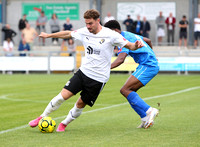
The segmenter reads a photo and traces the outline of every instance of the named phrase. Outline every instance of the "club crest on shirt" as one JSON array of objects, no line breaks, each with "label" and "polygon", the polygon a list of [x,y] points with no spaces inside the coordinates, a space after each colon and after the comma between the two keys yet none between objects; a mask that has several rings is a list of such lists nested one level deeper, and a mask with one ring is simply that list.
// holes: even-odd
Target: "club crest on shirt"
[{"label": "club crest on shirt", "polygon": [[98,42],[101,44],[105,42],[105,39],[102,39]]}]

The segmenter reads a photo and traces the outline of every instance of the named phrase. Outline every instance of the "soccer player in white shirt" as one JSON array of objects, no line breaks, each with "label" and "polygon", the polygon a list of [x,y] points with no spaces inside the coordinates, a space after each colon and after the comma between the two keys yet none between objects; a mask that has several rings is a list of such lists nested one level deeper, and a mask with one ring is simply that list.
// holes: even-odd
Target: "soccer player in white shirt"
[{"label": "soccer player in white shirt", "polygon": [[75,31],[63,31],[55,33],[49,34],[42,32],[38,37],[47,38],[60,38],[67,39],[72,37],[81,41],[82,41],[83,45],[85,49],[85,59],[82,64],[80,68],[74,75],[66,84],[59,94],[51,100],[44,111],[39,117],[34,120],[30,121],[29,124],[31,127],[35,127],[38,125],[40,118],[48,116],[52,112],[58,109],[63,102],[71,97],[81,91],[80,97],[77,101],[74,106],[69,112],[65,120],[60,123],[57,129],[57,132],[61,132],[65,131],[66,126],[75,119],[80,116],[85,106],[88,105],[92,107],[96,100],[100,92],[103,88],[105,84],[108,80],[110,75],[111,60],[113,49],[114,51],[114,46],[118,46],[125,47],[132,50],[135,50],[142,47],[143,45],[141,41],[138,41],[134,43],[129,42],[122,36],[118,33],[100,25],[99,12],[93,9],[87,10],[84,14],[84,16],[86,27],[79,29]]}]

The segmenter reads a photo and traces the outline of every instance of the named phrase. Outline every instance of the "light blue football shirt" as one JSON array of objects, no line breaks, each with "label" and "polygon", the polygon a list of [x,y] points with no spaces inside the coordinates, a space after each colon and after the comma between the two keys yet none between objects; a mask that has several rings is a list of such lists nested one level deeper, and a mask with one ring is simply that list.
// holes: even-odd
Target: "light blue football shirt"
[{"label": "light blue football shirt", "polygon": [[156,66],[158,65],[158,62],[156,58],[155,54],[149,45],[144,41],[142,36],[134,34],[135,33],[131,33],[126,31],[122,31],[121,34],[122,36],[130,42],[134,42],[133,43],[137,41],[138,40],[143,42],[144,44],[144,46],[143,47],[133,51],[128,49],[124,47],[125,48],[118,48],[118,54],[122,53],[126,53],[132,57],[135,61],[137,63],[141,65]]}]

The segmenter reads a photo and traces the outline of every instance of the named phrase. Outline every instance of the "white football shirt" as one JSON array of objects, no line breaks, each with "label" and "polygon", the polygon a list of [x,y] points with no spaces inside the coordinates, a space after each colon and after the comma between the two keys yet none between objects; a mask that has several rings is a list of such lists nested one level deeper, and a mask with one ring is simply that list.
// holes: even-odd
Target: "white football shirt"
[{"label": "white football shirt", "polygon": [[97,81],[104,83],[108,81],[110,76],[111,58],[113,53],[114,47],[114,46],[118,46],[122,47],[126,45],[128,42],[122,35],[105,27],[102,26],[102,27],[101,31],[96,34],[90,33],[86,27],[77,30],[72,32],[71,35],[74,38],[81,41],[82,42],[85,49],[85,58],[82,63],[80,69],[85,75]]}]

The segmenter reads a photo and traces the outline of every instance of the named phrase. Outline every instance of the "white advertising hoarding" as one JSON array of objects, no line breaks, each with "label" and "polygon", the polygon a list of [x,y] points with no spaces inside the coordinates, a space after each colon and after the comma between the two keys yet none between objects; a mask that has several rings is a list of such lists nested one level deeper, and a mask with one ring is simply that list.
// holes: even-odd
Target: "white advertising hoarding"
[{"label": "white advertising hoarding", "polygon": [[145,16],[147,19],[148,20],[155,20],[157,16],[158,16],[160,11],[162,11],[164,17],[168,17],[170,12],[171,13],[176,17],[176,3],[174,2],[121,2],[117,4],[117,19],[122,21],[126,19],[127,19],[127,15],[130,15],[132,19],[136,20],[137,19],[137,15],[140,15],[141,17]]},{"label": "white advertising hoarding", "polygon": [[46,71],[50,68],[51,71],[71,71],[75,69],[75,66],[74,57],[50,57],[50,61],[48,61],[48,57],[0,57],[0,71],[9,71],[7,70],[18,71],[22,70],[29,71]]}]

